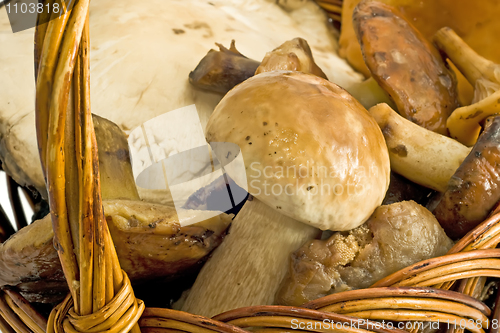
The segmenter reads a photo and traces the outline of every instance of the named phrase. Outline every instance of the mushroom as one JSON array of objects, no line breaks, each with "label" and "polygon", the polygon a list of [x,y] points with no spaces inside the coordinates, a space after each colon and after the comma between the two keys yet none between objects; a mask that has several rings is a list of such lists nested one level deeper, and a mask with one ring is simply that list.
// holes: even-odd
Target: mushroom
[{"label": "mushroom", "polygon": [[280,288],[278,299],[278,304],[297,306],[329,294],[340,292],[347,290],[367,288],[379,280],[397,271],[420,261],[446,254],[453,244],[435,218],[427,209],[413,201],[404,201],[378,207],[366,223],[346,233],[337,232],[325,240],[313,240],[305,244],[299,250],[292,254],[288,273]]},{"label": "mushroom", "polygon": [[423,128],[401,116],[386,104],[379,104],[369,109],[370,114],[374,117],[383,132],[389,152],[392,170],[414,182],[440,192],[446,191],[450,179],[471,150],[455,140]]},{"label": "mushroom", "polygon": [[319,77],[298,72],[276,71],[256,75],[231,90],[218,105],[209,121],[206,136],[208,142],[232,142],[239,146],[245,163],[249,193],[255,197],[247,202],[233,221],[228,235],[203,268],[183,306],[184,311],[209,316],[238,307],[260,304],[272,304],[279,286],[287,270],[290,254],[304,243],[318,235],[319,229],[348,230],[361,225],[382,201],[389,184],[389,157],[382,133],[374,120],[362,106],[345,90]]},{"label": "mushroom", "polygon": [[[175,208],[136,200],[103,200],[105,214],[121,266],[133,282],[141,282],[161,278],[172,278],[195,268],[206,258],[209,253],[221,243],[225,231],[231,220],[230,216],[226,214],[213,215],[208,211],[191,210],[182,212],[185,217],[187,213],[191,219],[201,221],[187,226],[181,225]],[[46,303],[58,302],[67,295],[67,285],[62,272],[61,264],[53,244],[53,232],[50,214],[22,229],[4,243],[0,244],[0,287],[7,285],[16,287],[31,301]]]},{"label": "mushroom", "polygon": [[189,82],[196,87],[214,92],[225,94],[236,85],[253,76],[259,65],[258,61],[247,58],[236,49],[234,39],[232,41],[229,49],[218,43],[219,51],[211,49],[202,59],[195,69],[189,75]]},{"label": "mushroom", "polygon": [[436,217],[449,236],[454,239],[462,237],[484,220],[500,200],[500,173],[498,169],[500,162],[500,116],[491,116],[486,119],[485,129],[467,157],[456,171],[450,181],[446,190],[439,203],[433,212]]},{"label": "mushroom", "polygon": [[268,52],[255,72],[256,75],[265,72],[280,70],[284,70],[299,71],[305,73],[309,73],[327,79],[326,75],[322,70],[315,62],[310,48],[306,40],[302,38],[294,38],[293,40],[287,41],[272,51]]},{"label": "mushroom", "polygon": [[479,55],[456,34],[452,29],[446,27],[439,30],[434,37],[434,40],[437,45],[449,58],[466,78],[474,87],[474,97],[471,105],[458,108],[451,114],[447,121],[447,125],[451,136],[466,145],[471,146],[475,144],[479,136],[481,129],[480,123],[489,116],[500,112],[500,65],[494,63],[486,59]]},{"label": "mushroom", "polygon": [[[140,201],[137,192],[132,172],[126,135],[115,123],[93,114],[93,120],[98,148],[101,186],[104,210],[112,238],[122,267],[134,282],[179,275],[198,266],[214,248],[220,244],[231,219],[229,215],[211,211],[206,198],[201,197],[198,202],[203,210],[177,210],[173,207]],[[67,286],[61,268],[61,264],[53,244],[52,223],[49,214],[22,229],[0,246],[0,287],[5,285],[16,286],[30,301],[45,302],[56,302],[67,294]],[[0,225],[0,241],[3,233]],[[178,216],[183,216],[182,222]],[[6,230],[9,234],[14,232]]]},{"label": "mushroom", "polygon": [[393,99],[400,114],[421,126],[440,134],[447,135],[446,120],[451,113],[458,105],[457,83],[453,72],[449,69],[436,48],[430,43],[423,36],[396,8],[377,1],[368,1],[364,0],[359,3],[353,14],[353,23],[363,54],[366,63],[373,77],[389,94]]}]

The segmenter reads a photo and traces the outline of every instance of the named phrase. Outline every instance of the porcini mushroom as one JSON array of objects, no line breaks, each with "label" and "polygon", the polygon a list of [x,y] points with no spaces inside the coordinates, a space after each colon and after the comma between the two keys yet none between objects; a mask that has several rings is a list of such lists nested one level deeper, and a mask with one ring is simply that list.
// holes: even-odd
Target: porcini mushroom
[{"label": "porcini mushroom", "polygon": [[238,307],[259,304],[272,304],[279,286],[287,270],[290,254],[318,234],[318,229],[349,230],[362,224],[382,201],[389,183],[389,157],[383,136],[375,121],[362,106],[345,90],[319,77],[298,72],[275,71],[257,75],[238,85],[223,98],[209,120],[206,136],[208,142],[231,142],[239,145],[245,163],[249,191],[255,199],[248,201],[233,221],[229,234],[201,271],[183,307],[184,311],[209,316]]},{"label": "porcini mushroom", "polygon": [[479,55],[456,34],[452,29],[446,27],[439,30],[434,37],[434,41],[473,86],[474,88],[474,97],[471,105],[461,107],[456,109],[450,116],[447,121],[447,125],[451,136],[466,145],[471,146],[475,144],[479,136],[481,129],[480,123],[489,116],[500,112],[500,65],[494,63],[486,59]]}]

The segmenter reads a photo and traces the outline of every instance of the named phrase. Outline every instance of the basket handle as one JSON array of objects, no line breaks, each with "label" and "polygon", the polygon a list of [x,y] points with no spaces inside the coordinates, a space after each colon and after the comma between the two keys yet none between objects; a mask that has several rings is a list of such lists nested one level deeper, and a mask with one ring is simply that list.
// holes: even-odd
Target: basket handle
[{"label": "basket handle", "polygon": [[[49,195],[49,201],[54,232],[54,241],[71,294],[51,312],[47,332],[91,332],[95,331],[124,332],[141,332],[137,323],[144,309],[144,303],[136,299],[126,273],[121,270],[104,215],[100,191],[99,170],[96,139],[90,111],[89,0],[75,0],[63,14],[38,27],[35,36],[36,104],[36,125],[40,159]],[[57,1],[63,9],[66,4],[61,0],[45,0],[49,5]]]}]

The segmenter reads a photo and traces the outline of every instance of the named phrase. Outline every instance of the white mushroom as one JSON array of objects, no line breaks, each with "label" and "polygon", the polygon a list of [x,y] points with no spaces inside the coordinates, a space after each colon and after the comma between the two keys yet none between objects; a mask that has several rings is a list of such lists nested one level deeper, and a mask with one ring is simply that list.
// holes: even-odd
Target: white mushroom
[{"label": "white mushroom", "polygon": [[185,302],[183,310],[194,313],[209,316],[238,307],[260,304],[272,304],[279,285],[285,274],[291,253],[318,234],[318,229],[349,230],[362,224],[382,201],[389,183],[389,157],[383,136],[376,122],[358,102],[342,88],[316,76],[295,72],[276,71],[256,75],[231,90],[217,106],[207,125],[207,142],[231,142],[239,145],[245,163],[249,192],[256,198],[247,202],[234,220],[228,235],[202,270]]}]

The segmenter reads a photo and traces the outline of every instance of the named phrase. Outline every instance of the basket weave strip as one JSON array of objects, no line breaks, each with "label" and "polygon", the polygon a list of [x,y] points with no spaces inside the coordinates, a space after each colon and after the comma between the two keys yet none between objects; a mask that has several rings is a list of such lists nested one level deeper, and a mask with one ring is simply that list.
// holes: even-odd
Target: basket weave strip
[{"label": "basket weave strip", "polygon": [[[294,326],[301,327],[311,327],[311,332],[334,332],[338,331],[350,333],[368,333],[372,331],[368,330],[364,330],[348,325],[344,328],[339,325],[339,329],[331,328],[331,324],[322,320],[304,319],[297,320],[297,318],[293,316],[277,316],[273,315],[271,316],[246,317],[233,320],[229,322],[235,325],[246,328],[251,327],[258,327],[263,326],[280,328],[285,329],[289,329]],[[335,324],[333,324],[334,328]]]},{"label": "basket weave strip", "polygon": [[355,312],[371,310],[391,309],[410,310],[421,312],[422,311],[433,311],[439,308],[439,312],[454,314],[463,317],[471,318],[477,320],[486,321],[487,317],[478,310],[464,304],[456,302],[444,300],[426,298],[396,297],[385,297],[383,298],[373,299],[353,300],[334,304],[324,307],[318,310],[329,312],[334,312],[340,314],[354,315]]},{"label": "basket weave strip", "polygon": [[30,329],[25,322],[22,317],[18,316],[6,301],[4,292],[2,291],[0,294],[0,315],[9,325],[15,332],[26,333],[31,333]]},{"label": "basket weave strip", "polygon": [[[143,314],[140,323],[141,328],[149,327],[150,328],[164,328],[180,330],[184,329],[177,325],[187,324],[192,329],[197,327],[201,330],[190,330],[189,332],[205,332],[206,329],[210,332],[231,333],[245,333],[246,331],[238,327],[226,324],[217,320],[195,315],[180,311],[168,309],[154,308],[147,308]],[[185,328],[188,326],[181,326]]]},{"label": "basket weave strip", "polygon": [[[468,322],[472,331],[479,332],[488,327],[488,317],[492,312],[486,305],[472,297],[456,292],[427,288],[402,287],[392,288],[372,288],[361,290],[356,290],[330,295],[303,305],[309,308],[313,308],[323,311],[335,311],[357,317],[375,320],[418,321],[445,323],[453,323]],[[473,328],[472,322],[476,323]]]},{"label": "basket weave strip", "polygon": [[41,333],[45,332],[45,328],[41,327],[28,316],[27,313],[17,306],[8,295],[4,294],[3,297],[8,306],[12,309],[12,310],[23,322],[29,329],[30,330],[36,333]]},{"label": "basket weave strip", "polygon": [[17,292],[9,288],[5,288],[4,290],[6,300],[10,308],[21,318],[23,318],[24,322],[34,331],[45,332],[47,326],[47,322],[46,318],[40,315],[35,308],[33,308],[29,302]]},{"label": "basket weave strip", "polygon": [[189,333],[191,332],[181,330],[165,328],[149,327],[142,327],[141,325],[141,332],[144,333]]},{"label": "basket weave strip", "polygon": [[500,206],[497,206],[492,212],[490,217],[476,227],[462,238],[449,250],[448,254],[469,251],[479,249],[495,248],[500,241]]},{"label": "basket weave strip", "polygon": [[4,333],[16,333],[8,322],[2,317],[1,312],[0,315],[0,331]]},{"label": "basket weave strip", "polygon": [[[371,286],[373,287],[381,287],[394,286],[400,284],[405,280],[410,281],[407,285],[411,285],[411,281],[415,281],[419,281],[418,276],[424,279],[432,277],[440,278],[445,274],[452,274],[458,272],[462,272],[463,267],[469,265],[475,265],[479,268],[483,260],[488,260],[498,266],[487,266],[495,271],[500,268],[500,249],[488,249],[486,250],[479,250],[450,254],[440,257],[428,259],[409,266],[382,279]],[[434,286],[439,289],[449,289],[447,288],[439,288]]]},{"label": "basket weave strip", "polygon": [[342,314],[323,312],[301,307],[279,306],[253,306],[229,311],[213,317],[213,319],[239,326],[247,327],[251,325],[255,327],[264,326],[290,328],[292,323],[291,320],[296,319],[300,319],[305,321],[310,320],[317,322],[327,321],[333,323],[345,323],[350,328],[354,329],[353,332],[366,332],[389,333],[404,332],[400,330],[378,327],[376,323],[353,317]]},{"label": "basket weave strip", "polygon": [[[428,287],[433,286],[440,283],[459,280],[474,277],[493,277],[500,278],[500,270],[496,268],[494,269],[476,269],[469,271],[448,272],[444,272],[444,275],[436,275],[436,272],[428,272],[429,274],[433,274],[435,277],[424,280],[424,277],[418,276],[414,278],[402,281],[395,286],[409,286]],[[434,270],[437,271],[441,269],[441,268]]]},{"label": "basket weave strip", "polygon": [[[68,218],[66,194],[66,158],[71,159],[64,154],[66,111],[68,103],[70,88],[69,82],[71,77],[85,17],[80,13],[88,8],[88,1],[79,1],[75,3],[75,8],[71,8],[58,18],[48,23],[46,38],[41,48],[39,73],[37,83],[36,100],[37,130],[40,158],[46,181],[49,194],[49,200],[54,232],[54,241],[71,294],[75,299],[78,295],[78,266],[73,245],[72,232]],[[60,28],[59,33],[52,29]],[[76,200],[73,196],[67,200]],[[87,3],[87,8],[81,7]]]},{"label": "basket weave strip", "polygon": [[143,318],[139,323],[141,327],[160,328],[165,328],[189,332],[204,333],[210,333],[214,332],[213,330],[198,326],[198,325],[183,322],[175,319],[153,318]]},{"label": "basket weave strip", "polygon": [[484,328],[488,328],[488,321],[484,321],[478,324],[475,322],[469,321],[469,318],[466,318],[449,314],[431,311],[427,312],[413,311],[389,310],[370,310],[368,311],[363,311],[352,313],[352,315],[363,318],[376,320],[395,321],[401,321],[405,322],[410,321],[426,322],[447,323],[461,325],[465,326],[469,331],[477,333],[484,333]]},{"label": "basket weave strip", "polygon": [[[35,66],[36,88],[35,112],[36,117],[37,137],[42,168],[45,176],[46,174],[46,164],[49,115],[50,102],[52,95],[53,81],[60,49],[66,25],[75,2],[70,2],[70,6],[64,14],[54,18],[48,23],[38,26],[35,32]],[[43,0],[44,5],[51,4],[55,2],[61,5],[60,1]],[[38,17],[39,21],[42,18]]]},{"label": "basket weave strip", "polygon": [[[125,302],[120,305],[117,300],[109,304],[100,310],[102,311],[86,316],[78,316],[74,311],[72,297],[67,297],[64,302],[57,307],[51,314],[47,332],[59,332],[72,333],[87,332],[91,333],[96,332],[116,333],[119,332],[128,332],[133,330],[142,312],[138,307],[143,307],[142,301],[131,308],[129,303]],[[128,283],[126,288],[131,290],[130,284]]]},{"label": "basket weave strip", "polygon": [[479,311],[483,314],[487,316],[491,315],[491,310],[483,303],[472,297],[456,292],[431,288],[401,287],[381,287],[377,288],[373,288],[354,290],[329,295],[307,303],[302,306],[311,309],[321,309],[331,305],[354,300],[378,299],[387,297],[400,298],[407,297],[425,299],[435,299],[451,301],[466,305],[471,308]]}]

